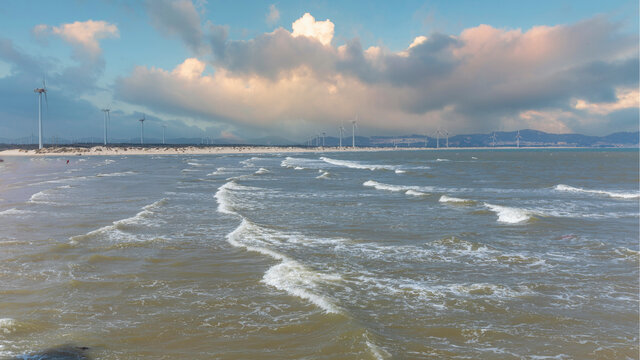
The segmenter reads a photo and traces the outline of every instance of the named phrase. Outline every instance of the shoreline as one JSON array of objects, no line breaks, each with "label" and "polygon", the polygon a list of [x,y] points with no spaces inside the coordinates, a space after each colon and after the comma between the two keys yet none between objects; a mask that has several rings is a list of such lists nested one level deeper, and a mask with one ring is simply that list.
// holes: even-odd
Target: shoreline
[{"label": "shoreline", "polygon": [[[500,147],[496,148],[486,147],[467,147],[435,148],[413,147],[358,147],[354,148],[348,147],[306,147],[284,146],[249,146],[209,146],[205,147],[195,146],[183,146],[175,147],[157,146],[143,147],[111,146],[75,147],[71,146],[53,147],[48,147],[41,149],[24,149],[14,148],[0,151],[0,156],[108,156],[131,155],[195,155],[218,154],[259,154],[282,153],[306,153],[329,152],[371,152],[394,151],[456,151],[479,150],[519,150],[542,149],[598,149],[600,148],[580,147]],[[625,148],[605,148],[609,149],[627,149]]]}]

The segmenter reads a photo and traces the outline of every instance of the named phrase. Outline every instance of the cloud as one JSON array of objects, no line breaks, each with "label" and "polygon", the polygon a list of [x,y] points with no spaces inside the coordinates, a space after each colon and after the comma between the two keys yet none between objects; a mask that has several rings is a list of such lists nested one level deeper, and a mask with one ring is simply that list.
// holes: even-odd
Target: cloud
[{"label": "cloud", "polygon": [[574,107],[580,110],[584,110],[591,114],[606,115],[619,110],[628,109],[640,108],[640,91],[636,88],[618,88],[616,91],[616,101],[610,102],[591,102],[581,99],[577,99]]},{"label": "cloud", "polygon": [[[147,0],[146,5],[147,11],[152,25],[162,33],[169,36],[178,36],[187,46],[190,49],[196,53],[199,53],[206,50],[202,48],[204,35],[201,25],[200,16],[195,6],[190,0]],[[204,9],[206,2],[199,2],[200,9]]]},{"label": "cloud", "polygon": [[[616,130],[634,130],[633,122],[629,120],[637,111],[627,112],[637,95],[619,89],[638,89],[638,36],[620,33],[620,28],[601,16],[569,25],[537,26],[525,31],[518,29],[500,29],[485,25],[469,28],[456,35],[435,33],[414,38],[406,49],[396,52],[381,46],[364,48],[358,38],[333,46],[334,24],[328,20],[318,22],[308,12],[292,24],[292,31],[281,28],[245,41],[229,40],[227,27],[209,24],[207,35],[214,58],[208,65],[204,57],[187,59],[172,70],[138,67],[128,76],[118,79],[116,89],[120,98],[136,104],[160,109],[172,115],[192,117],[203,123],[219,123],[292,135],[336,127],[340,121],[352,119],[358,112],[362,129],[368,133],[417,132],[444,127],[452,133],[530,128],[558,132],[581,131],[587,133],[606,130],[608,126],[625,126]],[[212,75],[204,75],[206,66],[212,66]]]},{"label": "cloud", "polygon": [[37,25],[32,30],[33,34],[38,38],[44,37],[48,35],[54,35],[59,37],[73,46],[79,54],[87,55],[96,60],[101,54],[101,49],[98,40],[105,38],[115,38],[119,37],[119,32],[117,26],[104,21],[87,20],[83,22],[78,21],[58,26],[51,26],[43,24]]},{"label": "cloud", "polygon": [[269,7],[269,11],[266,16],[266,23],[270,25],[274,25],[275,24],[279,21],[280,17],[280,13],[275,4],[271,4]]},{"label": "cloud", "polygon": [[304,36],[316,39],[325,46],[330,44],[333,38],[334,32],[334,25],[330,20],[320,21],[316,21],[314,17],[309,13],[305,13],[302,17],[295,21],[292,25],[293,30],[292,35],[293,37]]}]

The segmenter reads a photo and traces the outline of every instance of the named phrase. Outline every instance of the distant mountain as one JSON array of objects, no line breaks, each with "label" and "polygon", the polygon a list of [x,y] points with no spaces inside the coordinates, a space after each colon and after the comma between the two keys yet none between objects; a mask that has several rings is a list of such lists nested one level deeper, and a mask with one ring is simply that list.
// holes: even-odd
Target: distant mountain
[{"label": "distant mountain", "polygon": [[[492,133],[486,134],[477,134],[455,135],[448,138],[444,137],[439,138],[415,134],[398,136],[388,136],[356,137],[356,146],[388,147],[426,147],[434,148],[438,146],[442,148],[447,147],[447,141],[449,147],[508,147],[517,146],[517,131],[511,132],[495,132],[495,145]],[[640,143],[640,132],[621,132],[603,136],[590,136],[579,134],[552,134],[534,130],[526,129],[520,131],[520,146],[527,147],[544,147],[549,146],[572,147],[638,147]],[[335,146],[338,140],[337,138],[326,138],[325,143],[329,146]],[[346,142],[351,146],[351,138]]]}]

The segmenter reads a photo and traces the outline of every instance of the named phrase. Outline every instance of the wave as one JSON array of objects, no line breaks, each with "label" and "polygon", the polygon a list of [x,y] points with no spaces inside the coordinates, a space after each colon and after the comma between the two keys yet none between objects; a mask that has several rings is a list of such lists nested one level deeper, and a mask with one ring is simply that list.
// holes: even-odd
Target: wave
[{"label": "wave", "polygon": [[249,221],[234,210],[234,192],[253,188],[242,186],[233,181],[229,181],[220,187],[214,196],[218,202],[218,212],[235,215],[242,218],[240,225],[226,236],[227,242],[235,247],[244,248],[248,251],[256,252],[280,261],[280,263],[269,268],[265,273],[262,281],[266,284],[292,295],[306,300],[317,306],[328,313],[340,313],[339,308],[328,298],[320,294],[317,288],[324,283],[342,280],[339,276],[319,273],[288,257],[270,248],[269,244],[284,238],[290,238],[286,234],[260,226]]},{"label": "wave", "polygon": [[193,166],[198,167],[202,167],[207,165],[205,164],[204,164],[196,162],[187,162],[187,164]]},{"label": "wave", "polygon": [[55,204],[50,199],[53,194],[56,190],[68,189],[72,187],[69,185],[63,185],[54,188],[40,191],[31,195],[31,196],[27,202],[34,204]]},{"label": "wave", "polygon": [[106,173],[99,173],[95,176],[98,177],[114,177],[132,175],[137,173],[133,171],[127,171],[125,172]]},{"label": "wave", "polygon": [[290,168],[297,170],[310,169],[317,169],[323,167],[321,166],[326,166],[326,163],[322,161],[314,159],[302,158],[286,157],[281,163],[281,167]]},{"label": "wave", "polygon": [[498,217],[498,222],[508,223],[513,224],[519,223],[526,222],[532,219],[534,215],[543,215],[539,213],[534,211],[518,208],[502,206],[485,203],[484,202],[484,206],[490,210],[496,213]]},{"label": "wave", "polygon": [[218,167],[215,171],[208,174],[206,175],[209,176],[214,176],[227,174],[231,171],[233,170],[233,169],[222,167]]},{"label": "wave", "polygon": [[640,193],[636,192],[635,193],[631,192],[616,192],[600,190],[593,190],[574,187],[568,185],[560,184],[554,187],[554,190],[559,191],[585,193],[604,195],[614,198],[631,199],[640,198]]},{"label": "wave", "polygon": [[398,168],[397,166],[385,165],[366,164],[354,161],[343,160],[333,159],[325,157],[321,157],[320,159],[325,162],[333,165],[351,168],[358,169],[365,169],[373,171],[376,170],[389,170],[394,171]]},{"label": "wave", "polygon": [[412,191],[412,193],[408,193],[408,195],[415,195],[420,192],[419,196],[427,194],[425,192],[433,191],[433,188],[429,187],[412,186],[402,185],[397,185],[387,184],[381,183],[373,180],[369,180],[365,182],[364,181],[363,185],[368,187],[372,187],[378,190],[382,190],[396,192],[405,192]]},{"label": "wave", "polygon": [[248,251],[257,252],[280,261],[280,263],[269,268],[265,273],[262,281],[266,284],[272,286],[277,289],[306,300],[314,304],[328,313],[340,313],[339,308],[327,297],[319,294],[318,287],[325,283],[331,283],[341,280],[340,276],[319,273],[284,255],[267,247],[269,243],[275,239],[286,235],[254,224],[243,217],[240,225],[233,231],[227,235],[227,240],[232,246],[244,248]]},{"label": "wave", "polygon": [[444,159],[438,158],[434,161],[439,162],[447,162],[451,161],[448,159]]},{"label": "wave", "polygon": [[259,168],[259,170],[258,170],[253,174],[260,175],[265,174],[271,172],[268,169],[264,168]]},{"label": "wave", "polygon": [[165,205],[168,200],[164,198],[145,206],[137,213],[131,217],[115,221],[111,224],[89,232],[83,235],[72,236],[69,240],[73,243],[77,243],[78,241],[93,238],[102,235],[107,235],[112,240],[120,242],[125,241],[132,241],[139,240],[136,236],[127,232],[132,227],[142,225],[151,226],[156,225],[160,222],[158,220],[152,221],[150,220],[155,210]]},{"label": "wave", "polygon": [[330,177],[330,173],[326,171],[320,170],[318,171],[322,173],[320,175],[315,178],[318,179],[329,179]]},{"label": "wave", "polygon": [[9,215],[25,215],[34,213],[33,211],[16,209],[17,208],[12,208],[2,211],[0,211],[0,216]]},{"label": "wave", "polygon": [[447,195],[442,195],[439,200],[439,202],[446,203],[465,204],[473,204],[476,202],[472,200],[471,200],[453,197],[445,196]]},{"label": "wave", "polygon": [[429,194],[424,192],[414,190],[408,189],[410,190],[406,190],[405,194],[408,195],[419,197],[426,196],[430,195]]},{"label": "wave", "polygon": [[10,318],[0,318],[0,331],[5,334],[6,334],[10,333],[14,331],[16,327],[16,322],[14,319]]}]

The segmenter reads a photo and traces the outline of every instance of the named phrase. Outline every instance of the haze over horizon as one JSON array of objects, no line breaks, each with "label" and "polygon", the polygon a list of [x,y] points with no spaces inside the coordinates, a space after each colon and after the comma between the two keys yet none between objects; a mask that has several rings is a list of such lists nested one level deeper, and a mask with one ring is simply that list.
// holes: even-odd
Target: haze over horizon
[{"label": "haze over horizon", "polygon": [[621,131],[638,131],[639,109],[638,1],[578,1],[521,3],[483,2],[480,9],[474,2],[412,1],[395,4],[382,1],[316,4],[288,1],[240,4],[201,0],[165,0],[132,3],[121,1],[1,2],[0,7],[0,137],[15,138],[37,134],[37,99],[33,91],[46,75],[49,107],[44,117],[44,136],[102,137],[102,107],[112,105],[110,138],[130,138],[138,134],[139,118],[146,113],[145,136],[160,138],[165,124],[168,137],[206,137],[242,140],[267,136],[302,139],[321,131],[335,137],[342,122],[350,135],[350,121],[358,117],[359,135],[385,135],[422,133],[444,128],[453,134],[510,131],[527,128],[554,133],[604,135]]}]

